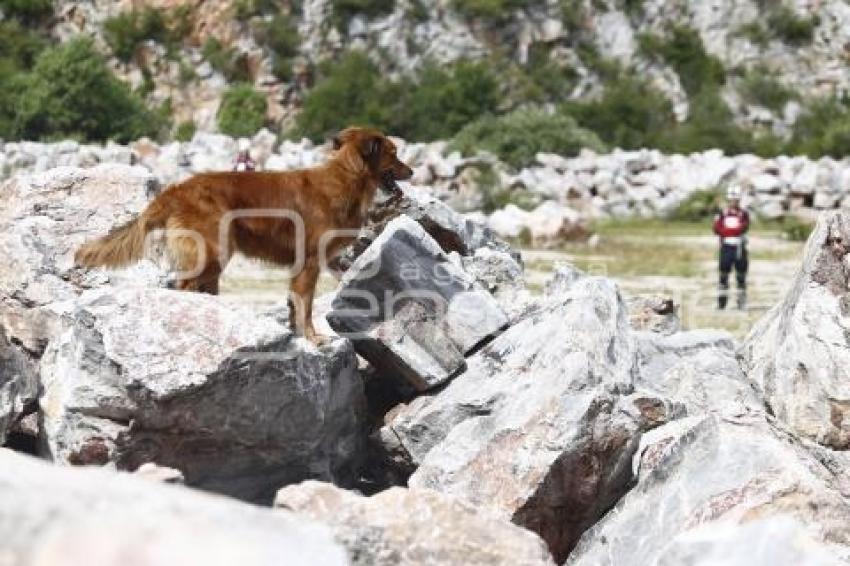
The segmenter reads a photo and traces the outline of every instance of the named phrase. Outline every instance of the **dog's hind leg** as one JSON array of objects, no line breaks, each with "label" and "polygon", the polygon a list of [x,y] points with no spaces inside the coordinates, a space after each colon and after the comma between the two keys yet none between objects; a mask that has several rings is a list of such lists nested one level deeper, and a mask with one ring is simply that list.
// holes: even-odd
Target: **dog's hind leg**
[{"label": "dog's hind leg", "polygon": [[196,291],[212,294],[218,294],[219,288],[219,278],[223,269],[222,261],[229,259],[220,257],[218,244],[215,234],[205,234],[198,230],[187,229],[175,219],[169,221],[166,231],[166,238],[168,250],[174,267],[180,274],[172,287],[182,290]]}]

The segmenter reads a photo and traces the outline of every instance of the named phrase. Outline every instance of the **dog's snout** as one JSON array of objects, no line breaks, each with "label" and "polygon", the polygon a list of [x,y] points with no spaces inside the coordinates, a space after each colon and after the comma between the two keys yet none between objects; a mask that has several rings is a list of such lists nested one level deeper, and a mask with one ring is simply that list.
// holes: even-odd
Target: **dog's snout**
[{"label": "dog's snout", "polygon": [[398,180],[405,180],[409,179],[413,176],[413,172],[412,168],[402,162],[399,161],[395,169],[394,174]]}]

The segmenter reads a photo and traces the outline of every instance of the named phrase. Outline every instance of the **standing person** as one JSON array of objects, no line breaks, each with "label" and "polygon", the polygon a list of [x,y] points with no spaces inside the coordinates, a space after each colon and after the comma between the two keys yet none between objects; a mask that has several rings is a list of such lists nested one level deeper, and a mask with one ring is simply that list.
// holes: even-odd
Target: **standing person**
[{"label": "standing person", "polygon": [[737,290],[737,309],[744,310],[746,302],[746,278],[748,267],[748,261],[746,245],[746,233],[749,227],[749,215],[741,206],[741,189],[736,186],[730,186],[727,191],[727,208],[720,210],[714,219],[713,230],[720,239],[719,264],[719,280],[718,309],[725,309],[728,300],[730,271],[734,268],[736,274]]},{"label": "standing person", "polygon": [[239,150],[232,170],[238,172],[247,171],[254,171],[256,168],[256,164],[250,155],[250,145],[245,139],[239,142]]}]

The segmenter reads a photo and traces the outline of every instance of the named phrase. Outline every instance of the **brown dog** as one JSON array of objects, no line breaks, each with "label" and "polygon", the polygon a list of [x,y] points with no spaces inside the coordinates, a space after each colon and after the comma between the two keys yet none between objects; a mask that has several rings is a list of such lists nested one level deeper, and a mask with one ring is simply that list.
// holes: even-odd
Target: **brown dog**
[{"label": "brown dog", "polygon": [[170,187],[158,196],[137,218],[100,239],[84,244],[74,256],[78,265],[116,267],[142,259],[147,235],[154,230],[164,230],[166,246],[176,269],[190,271],[192,275],[177,282],[177,288],[217,294],[219,277],[234,251],[282,265],[296,267],[290,290],[290,322],[296,330],[315,343],[323,342],[324,337],[317,335],[312,323],[312,303],[322,258],[330,259],[349,243],[363,224],[378,187],[398,192],[395,181],[411,178],[412,170],[397,158],[395,145],[378,130],[349,127],[333,139],[335,153],[325,164],[314,168],[281,172],[230,172],[199,174]]}]

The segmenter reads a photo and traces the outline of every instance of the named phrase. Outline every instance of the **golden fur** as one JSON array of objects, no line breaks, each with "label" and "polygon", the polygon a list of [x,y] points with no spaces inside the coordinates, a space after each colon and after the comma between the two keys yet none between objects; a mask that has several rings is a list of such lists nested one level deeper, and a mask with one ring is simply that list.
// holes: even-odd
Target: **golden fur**
[{"label": "golden fur", "polygon": [[[411,178],[412,170],[397,158],[395,145],[378,130],[348,127],[334,139],[334,154],[325,164],[312,168],[281,172],[227,172],[199,174],[166,189],[134,220],[101,238],[85,244],[76,252],[75,259],[78,265],[118,267],[142,259],[146,236],[153,230],[164,230],[166,246],[176,269],[195,272],[196,276],[177,281],[178,288],[217,294],[219,277],[234,251],[289,267],[296,261],[295,225],[291,219],[253,213],[239,217],[240,212],[261,210],[286,211],[303,219],[304,235],[303,266],[293,277],[290,290],[290,321],[295,329],[314,342],[321,342],[324,338],[317,335],[312,324],[312,302],[318,276],[322,236],[333,230],[349,230],[347,234],[333,237],[326,243],[325,258],[331,258],[353,239],[353,232],[362,226],[379,185],[394,187],[394,181]],[[219,233],[222,217],[235,213],[223,240]],[[228,247],[221,250],[221,241]]]}]

